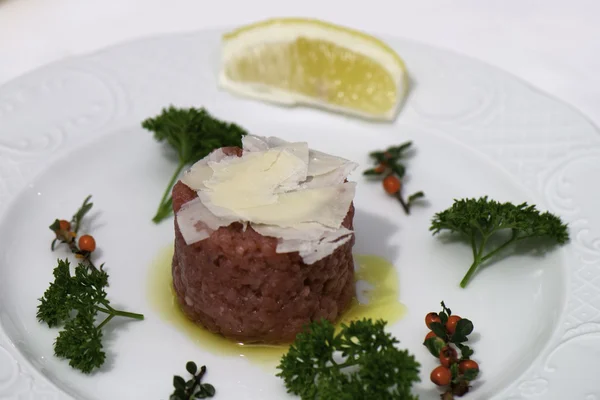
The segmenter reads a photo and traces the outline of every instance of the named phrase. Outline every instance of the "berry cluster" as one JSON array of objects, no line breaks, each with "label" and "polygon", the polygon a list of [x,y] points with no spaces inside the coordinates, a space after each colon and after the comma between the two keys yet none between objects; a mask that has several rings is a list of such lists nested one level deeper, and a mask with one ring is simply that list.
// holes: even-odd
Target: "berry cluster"
[{"label": "berry cluster", "polygon": [[[476,379],[479,373],[478,363],[470,359],[474,352],[470,347],[464,344],[473,330],[473,325],[471,321],[452,314],[442,301],[442,311],[438,313],[431,312],[426,315],[425,322],[430,331],[426,336],[423,344],[427,347],[431,354],[438,359],[441,365],[433,369],[430,376],[432,382],[445,390],[441,396],[442,400],[452,400],[456,396],[462,396],[470,390],[470,382]],[[460,350],[461,355],[459,359],[457,349]]]}]

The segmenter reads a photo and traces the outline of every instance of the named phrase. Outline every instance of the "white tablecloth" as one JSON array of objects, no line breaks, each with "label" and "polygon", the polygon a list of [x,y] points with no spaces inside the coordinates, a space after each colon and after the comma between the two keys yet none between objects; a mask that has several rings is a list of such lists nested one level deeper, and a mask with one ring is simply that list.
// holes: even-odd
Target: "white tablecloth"
[{"label": "white tablecloth", "polygon": [[391,34],[450,49],[479,59],[504,69],[526,80],[535,86],[572,104],[600,125],[600,0],[453,0],[388,0],[304,0],[298,1],[276,0],[103,0],[0,0],[0,84],[47,63],[89,52],[123,41],[150,35],[245,23],[271,16],[313,16],[372,32]]}]

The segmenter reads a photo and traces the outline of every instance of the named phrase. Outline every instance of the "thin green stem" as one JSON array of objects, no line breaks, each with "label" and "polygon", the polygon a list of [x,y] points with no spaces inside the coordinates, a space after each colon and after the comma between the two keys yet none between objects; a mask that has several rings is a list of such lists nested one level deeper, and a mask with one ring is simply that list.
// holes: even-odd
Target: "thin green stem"
[{"label": "thin green stem", "polygon": [[472,276],[475,272],[478,266],[480,265],[480,261],[477,259],[475,259],[467,272],[460,283],[460,288],[465,288]]},{"label": "thin green stem", "polygon": [[144,319],[144,315],[142,314],[129,312],[118,310],[113,310],[111,315],[117,316],[135,319],[138,320],[142,320]]},{"label": "thin green stem", "polygon": [[467,284],[478,267],[484,262],[491,258],[498,253],[507,247],[512,243],[525,237],[518,237],[517,231],[513,229],[511,238],[495,249],[483,256],[483,252],[488,239],[494,232],[490,232],[490,236],[483,237],[482,244],[476,254],[475,251],[475,244],[473,235],[472,237],[472,243],[474,255],[474,259],[473,263],[464,277],[460,284],[461,288],[465,288]]},{"label": "thin green stem", "polygon": [[518,240],[516,231],[514,230],[513,230],[511,238],[501,245],[487,254],[483,257],[482,257],[480,261],[483,262],[487,260],[496,254],[501,251],[512,243]]},{"label": "thin green stem", "polygon": [[157,223],[161,221],[168,213],[165,216],[165,205],[168,201],[169,197],[170,197],[172,188],[176,182],[181,172],[185,167],[185,163],[180,161],[177,168],[171,178],[166,188],[158,207],[156,214],[153,219],[153,222]]},{"label": "thin green stem", "polygon": [[475,272],[482,261],[482,255],[488,240],[490,236],[483,235],[479,249],[475,249],[477,248],[475,241],[474,233],[471,235],[471,241],[473,249],[473,253],[474,259],[472,264],[460,283],[460,288],[465,288]]},{"label": "thin green stem", "polygon": [[100,307],[96,306],[97,310],[111,315],[114,317],[114,316],[118,316],[130,318],[138,320],[143,320],[145,315],[141,314],[128,312],[115,309],[109,305],[109,303],[105,301],[100,302],[105,308]]},{"label": "thin green stem", "polygon": [[110,314],[107,318],[105,318],[103,322],[98,325],[97,329],[100,330],[101,330],[103,326],[107,324],[111,319],[115,317],[115,315],[114,314]]}]

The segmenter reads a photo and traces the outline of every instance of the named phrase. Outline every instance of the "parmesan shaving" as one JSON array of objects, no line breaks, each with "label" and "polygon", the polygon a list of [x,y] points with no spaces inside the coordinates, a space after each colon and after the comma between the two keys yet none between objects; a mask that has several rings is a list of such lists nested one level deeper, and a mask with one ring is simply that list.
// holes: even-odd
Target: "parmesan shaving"
[{"label": "parmesan shaving", "polygon": [[199,197],[183,205],[176,217],[181,232],[188,245],[204,240],[220,227],[225,227],[235,222],[250,226],[261,235],[277,238],[278,242],[276,252],[281,253],[298,252],[305,263],[311,264],[331,254],[337,248],[352,239],[354,233],[342,225],[354,198],[356,183],[346,181],[348,176],[358,165],[350,161],[310,149],[306,142],[288,142],[278,138],[247,135],[242,139],[243,157],[227,156],[221,150],[217,150],[195,164],[182,176],[181,181],[196,192]]},{"label": "parmesan shaving", "polygon": [[219,218],[213,214],[207,209],[199,198],[195,198],[182,206],[176,216],[177,223],[181,233],[185,241],[189,245],[208,238],[214,231],[223,226],[228,226],[232,223],[238,221],[235,219]]}]

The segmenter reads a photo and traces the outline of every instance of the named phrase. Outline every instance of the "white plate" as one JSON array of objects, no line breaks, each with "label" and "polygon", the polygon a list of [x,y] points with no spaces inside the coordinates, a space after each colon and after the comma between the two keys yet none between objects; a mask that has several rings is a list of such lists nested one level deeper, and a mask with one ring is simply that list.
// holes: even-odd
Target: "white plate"
[{"label": "white plate", "polygon": [[[412,216],[405,216],[396,202],[383,194],[378,184],[365,183],[358,170],[353,177],[359,184],[356,200],[357,253],[373,253],[387,257],[399,268],[401,301],[409,308],[406,317],[389,328],[422,364],[422,382],[414,388],[423,400],[439,398],[427,375],[436,363],[421,343],[426,332],[424,314],[438,310],[441,299],[476,325],[473,344],[482,372],[469,399],[598,399],[597,360],[600,353],[600,200],[595,183],[600,172],[600,137],[593,125],[571,108],[532,89],[507,74],[467,58],[411,42],[387,40],[405,59],[414,82],[411,96],[395,125],[373,124],[306,109],[285,109],[233,97],[217,89],[215,79],[220,32],[204,32],[138,41],[49,66],[0,87],[0,397],[12,399],[167,399],[173,374],[183,374],[185,362],[192,359],[209,367],[208,381],[216,386],[219,398],[268,400],[288,398],[279,378],[240,357],[226,357],[195,344],[156,314],[150,303],[146,285],[153,257],[172,240],[172,223],[155,226],[149,221],[175,163],[139,124],[168,104],[204,106],[218,117],[237,122],[254,133],[307,141],[315,148],[343,156],[367,166],[367,151],[413,139],[417,152],[409,162],[410,190],[425,190],[429,205],[416,208]],[[56,258],[65,253],[50,253],[48,224],[56,217],[69,217],[88,192],[94,196],[96,214],[88,227],[96,238],[111,278],[109,297],[113,303],[146,314],[145,322],[115,323],[109,327],[107,364],[97,373],[86,377],[53,356],[52,343],[56,333],[35,321],[36,302],[48,285]],[[457,286],[470,263],[470,247],[460,242],[446,243],[428,233],[431,216],[451,205],[453,198],[487,195],[499,200],[532,203],[556,213],[570,223],[571,244],[541,256],[520,253],[481,271],[464,291]]]}]

